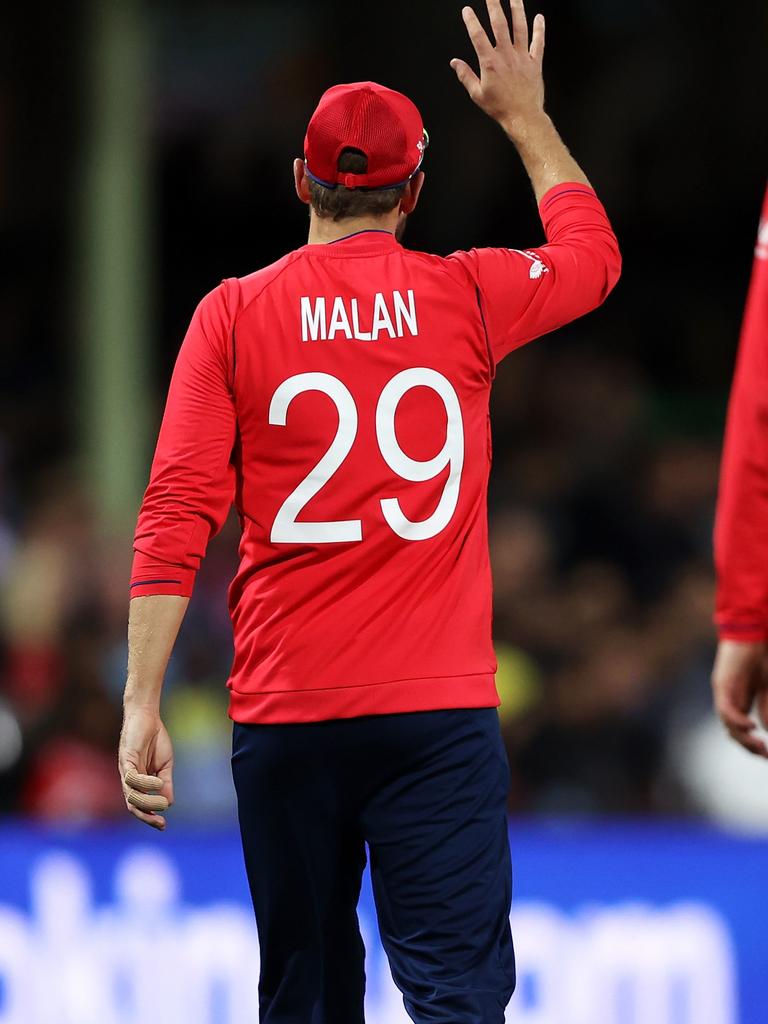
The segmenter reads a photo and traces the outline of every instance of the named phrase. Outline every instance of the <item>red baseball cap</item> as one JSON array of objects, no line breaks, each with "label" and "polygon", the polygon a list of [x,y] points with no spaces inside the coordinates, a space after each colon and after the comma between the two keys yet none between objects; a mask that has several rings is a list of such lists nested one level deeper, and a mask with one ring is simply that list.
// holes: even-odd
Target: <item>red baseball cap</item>
[{"label": "red baseball cap", "polygon": [[[306,170],[311,179],[327,187],[335,187],[383,189],[402,186],[415,174],[421,164],[428,141],[420,113],[412,101],[402,94],[373,82],[360,82],[334,86],[324,93],[308,125],[304,147]],[[359,149],[368,159],[367,173],[359,174],[338,171],[339,156],[345,148]]]}]

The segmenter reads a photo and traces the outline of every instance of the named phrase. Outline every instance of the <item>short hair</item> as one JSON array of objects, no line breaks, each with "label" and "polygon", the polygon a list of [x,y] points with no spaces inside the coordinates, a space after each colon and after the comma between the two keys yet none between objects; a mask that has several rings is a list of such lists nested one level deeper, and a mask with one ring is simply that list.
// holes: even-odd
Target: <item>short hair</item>
[{"label": "short hair", "polygon": [[[324,219],[340,220],[364,216],[382,216],[396,208],[401,200],[405,188],[405,184],[392,188],[349,188],[339,184],[334,189],[323,185],[309,178],[310,203],[317,216]],[[338,160],[338,170],[343,173],[366,174],[368,167],[368,157],[360,150],[348,147],[342,150]]]}]

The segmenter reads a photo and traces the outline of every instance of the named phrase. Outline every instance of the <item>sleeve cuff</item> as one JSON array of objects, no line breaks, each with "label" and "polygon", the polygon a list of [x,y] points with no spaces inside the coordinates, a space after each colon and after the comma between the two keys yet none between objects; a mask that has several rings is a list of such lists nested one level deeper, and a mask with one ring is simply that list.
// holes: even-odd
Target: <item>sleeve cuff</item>
[{"label": "sleeve cuff", "polygon": [[554,201],[562,197],[568,196],[573,197],[580,195],[597,200],[597,196],[595,191],[592,187],[580,182],[563,182],[551,188],[543,195],[539,204],[539,210],[543,214]]},{"label": "sleeve cuff", "polygon": [[176,565],[155,561],[139,551],[135,551],[130,583],[130,597],[165,595],[191,597],[196,576],[196,570]]},{"label": "sleeve cuff", "polygon": [[740,641],[746,643],[759,643],[768,640],[768,627],[757,623],[743,623],[720,621],[716,621],[717,631],[720,640],[727,640]]}]

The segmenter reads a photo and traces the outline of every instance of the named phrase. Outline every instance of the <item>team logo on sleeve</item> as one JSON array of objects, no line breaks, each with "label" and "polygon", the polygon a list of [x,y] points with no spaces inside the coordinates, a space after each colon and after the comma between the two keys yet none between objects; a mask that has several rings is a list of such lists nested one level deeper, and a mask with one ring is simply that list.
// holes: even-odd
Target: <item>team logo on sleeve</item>
[{"label": "team logo on sleeve", "polygon": [[536,280],[542,277],[544,274],[549,273],[550,268],[546,265],[537,253],[529,250],[510,249],[511,252],[516,252],[523,256],[530,261],[529,276],[530,280]]},{"label": "team logo on sleeve", "polygon": [[543,273],[549,272],[549,269],[540,260],[536,259],[531,265],[529,269],[529,279],[537,279],[541,277]]}]

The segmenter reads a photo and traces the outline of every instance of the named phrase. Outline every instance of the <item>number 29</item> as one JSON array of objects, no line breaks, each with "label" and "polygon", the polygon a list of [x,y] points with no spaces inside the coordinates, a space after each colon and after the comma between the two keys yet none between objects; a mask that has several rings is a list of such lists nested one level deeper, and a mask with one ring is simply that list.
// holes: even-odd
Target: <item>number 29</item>
[{"label": "number 29", "polygon": [[[387,497],[379,499],[383,515],[393,532],[407,541],[430,539],[447,526],[456,508],[464,459],[464,437],[461,410],[456,391],[446,377],[431,368],[415,367],[398,372],[383,388],[376,407],[375,420],[377,440],[382,456],[391,469],[402,478],[413,482],[431,480],[446,467],[450,467],[443,491],[434,512],[427,519],[414,522],[406,517],[397,498]],[[289,377],[274,391],[269,410],[269,424],[286,426],[288,409],[295,396],[307,391],[319,391],[329,396],[337,408],[340,423],[330,446],[320,460],[283,502],[273,522],[270,538],[273,543],[321,543],[362,541],[362,523],[361,519],[326,521],[298,522],[297,517],[305,505],[332,478],[352,448],[358,430],[358,412],[353,396],[342,381],[330,374],[319,372],[308,372]],[[444,402],[447,418],[446,438],[442,449],[433,458],[423,461],[411,459],[401,448],[395,435],[395,415],[398,404],[407,391],[418,386],[430,387]]]}]

